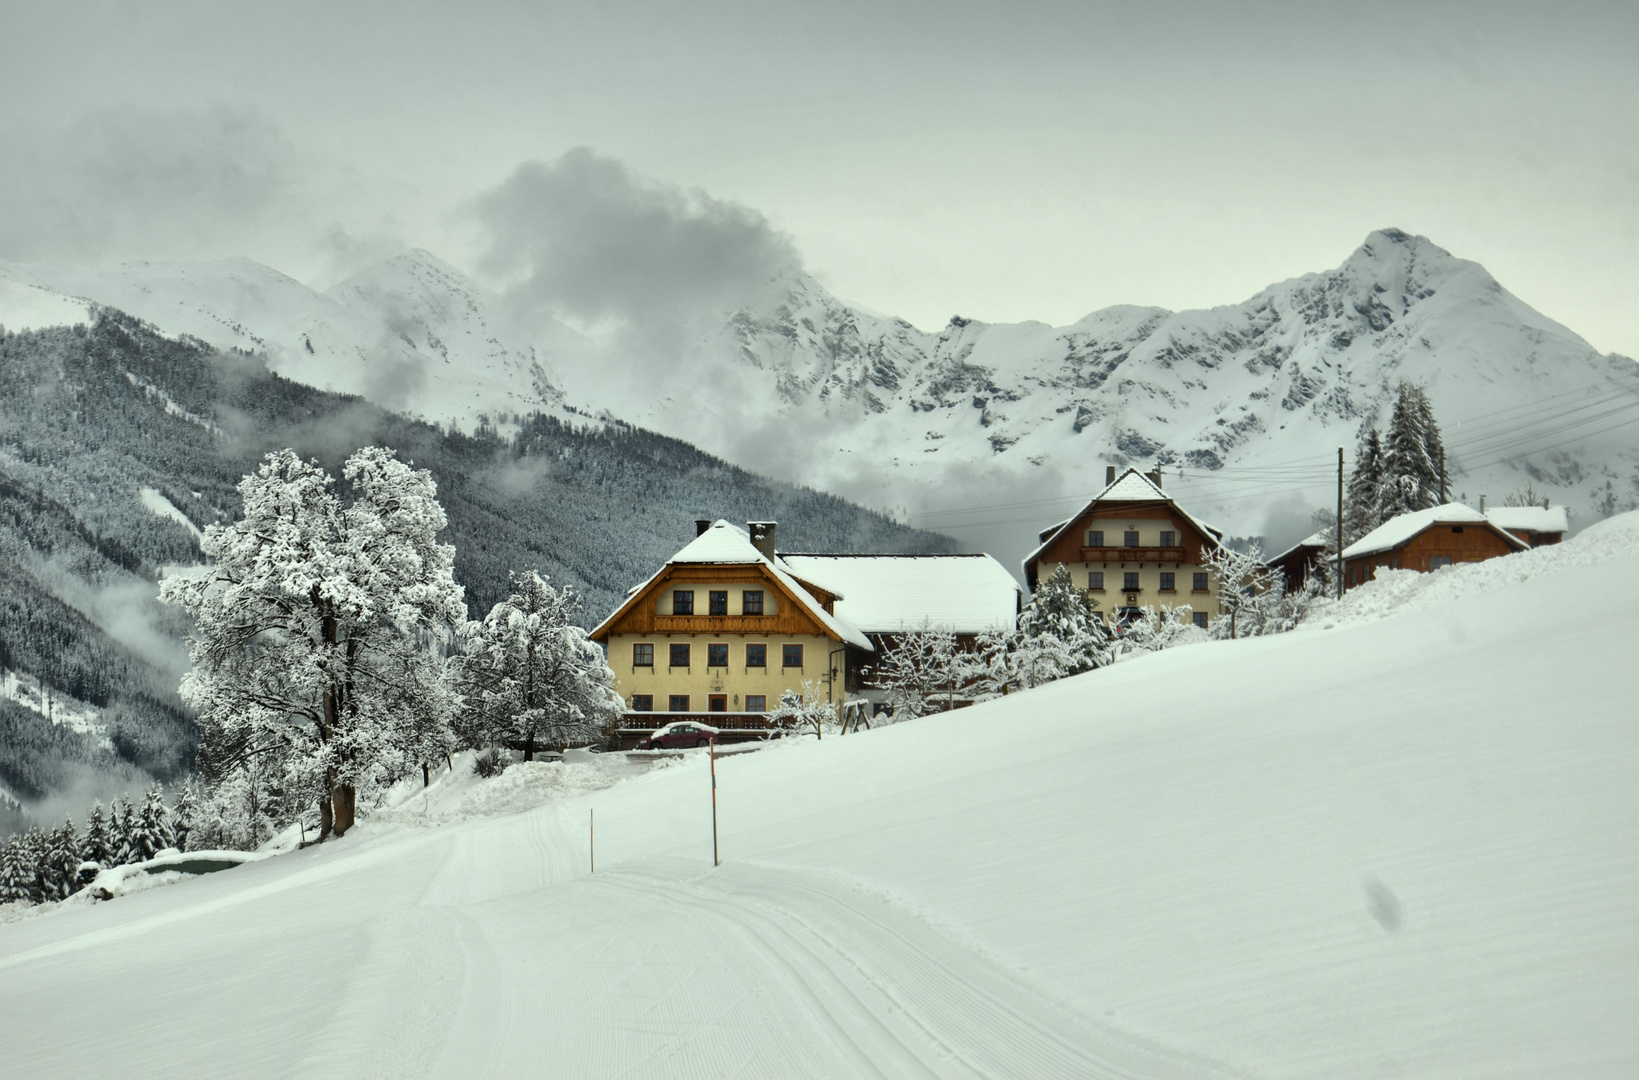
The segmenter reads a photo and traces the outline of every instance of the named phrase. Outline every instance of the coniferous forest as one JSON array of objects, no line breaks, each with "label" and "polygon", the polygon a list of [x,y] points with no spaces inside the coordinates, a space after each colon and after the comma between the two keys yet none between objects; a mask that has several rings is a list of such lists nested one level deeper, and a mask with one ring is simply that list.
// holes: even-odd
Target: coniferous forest
[{"label": "coniferous forest", "polygon": [[[255,357],[221,354],[197,341],[168,339],[120,312],[103,309],[93,325],[0,335],[0,679],[0,790],[27,806],[60,794],[77,814],[89,800],[160,781],[174,785],[190,772],[198,734],[175,689],[186,662],[183,617],[153,600],[164,568],[201,562],[195,530],[238,513],[238,483],[271,450],[289,446],[334,472],[357,447],[379,444],[432,473],[450,524],[441,539],[455,546],[455,575],[475,619],[509,594],[509,574],[535,569],[584,598],[578,621],[591,625],[694,534],[696,517],[780,520],[782,546],[814,551],[950,551],[952,540],[906,527],[833,496],[757,477],[674,439],[615,423],[532,415],[462,434],[271,375]],[[24,822],[13,800],[0,796],[0,833]]]}]

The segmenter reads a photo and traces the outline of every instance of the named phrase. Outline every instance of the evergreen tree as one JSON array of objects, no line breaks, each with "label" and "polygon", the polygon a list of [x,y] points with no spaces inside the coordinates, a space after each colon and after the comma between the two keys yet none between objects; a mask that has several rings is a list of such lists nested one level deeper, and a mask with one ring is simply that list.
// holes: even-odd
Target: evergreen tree
[{"label": "evergreen tree", "polygon": [[29,902],[32,880],[32,871],[26,864],[22,838],[14,833],[0,849],[0,903],[15,902]]},{"label": "evergreen tree", "polygon": [[174,846],[184,852],[189,850],[189,837],[193,827],[197,801],[190,781],[186,781],[180,791],[171,812]]},{"label": "evergreen tree", "polygon": [[1442,445],[1431,407],[1423,390],[1409,383],[1400,383],[1388,438],[1382,453],[1379,510],[1380,523],[1400,514],[1426,509],[1438,505],[1445,482],[1439,459]]},{"label": "evergreen tree", "polygon": [[128,795],[122,795],[118,803],[114,804],[111,816],[110,845],[111,865],[125,865],[141,860],[136,833],[137,824],[136,811]]},{"label": "evergreen tree", "polygon": [[1385,520],[1382,514],[1383,451],[1378,430],[1374,427],[1361,434],[1355,457],[1355,464],[1348,481],[1344,512],[1344,542],[1345,546],[1359,539],[1374,529]]},{"label": "evergreen tree", "polygon": [[1097,601],[1091,594],[1075,585],[1067,567],[1060,565],[1038,589],[1018,619],[1019,636],[1024,644],[1033,643],[1039,649],[1051,639],[1050,651],[1061,648],[1065,657],[1063,676],[1075,675],[1109,663],[1110,630],[1097,610]]},{"label": "evergreen tree", "polygon": [[156,784],[147,792],[138,821],[136,842],[141,851],[139,861],[151,859],[160,851],[175,846],[169,820],[169,811],[164,802],[161,787]]},{"label": "evergreen tree", "polygon": [[108,827],[101,802],[96,801],[88,814],[86,829],[81,841],[82,856],[86,860],[97,862],[105,867],[111,865],[110,838]]},{"label": "evergreen tree", "polygon": [[47,860],[48,881],[51,891],[51,898],[57,900],[65,899],[79,889],[78,870],[81,859],[77,831],[71,819],[67,819],[64,825],[51,834]]},{"label": "evergreen tree", "polygon": [[24,835],[22,847],[25,885],[30,903],[42,903],[52,898],[49,871],[50,837],[43,831],[35,827]]}]

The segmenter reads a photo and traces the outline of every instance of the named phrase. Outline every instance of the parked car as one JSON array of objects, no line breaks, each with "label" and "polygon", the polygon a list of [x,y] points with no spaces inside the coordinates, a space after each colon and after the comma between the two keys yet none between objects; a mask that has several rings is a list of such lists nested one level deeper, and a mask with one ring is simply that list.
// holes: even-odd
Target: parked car
[{"label": "parked car", "polygon": [[720,730],[698,722],[678,721],[663,726],[637,744],[638,750],[671,749],[703,747],[716,741]]}]

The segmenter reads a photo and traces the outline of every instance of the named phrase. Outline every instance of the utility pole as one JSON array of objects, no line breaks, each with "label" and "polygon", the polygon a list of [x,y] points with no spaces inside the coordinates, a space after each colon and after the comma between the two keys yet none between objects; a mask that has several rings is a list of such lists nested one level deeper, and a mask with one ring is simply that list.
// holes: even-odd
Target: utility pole
[{"label": "utility pole", "polygon": [[1343,532],[1344,468],[1344,448],[1339,446],[1337,465],[1337,506],[1335,524],[1337,563],[1337,599],[1342,599],[1344,592]]},{"label": "utility pole", "polygon": [[1440,500],[1441,505],[1447,504],[1447,492],[1446,485],[1447,481],[1445,463],[1445,453],[1443,444],[1440,449],[1438,468],[1439,468]]}]

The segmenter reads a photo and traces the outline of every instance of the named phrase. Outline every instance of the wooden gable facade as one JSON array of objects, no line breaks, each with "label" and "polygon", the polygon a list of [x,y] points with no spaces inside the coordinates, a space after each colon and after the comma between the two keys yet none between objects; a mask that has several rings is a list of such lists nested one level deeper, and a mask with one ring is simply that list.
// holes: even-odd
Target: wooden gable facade
[{"label": "wooden gable facade", "polygon": [[1525,549],[1528,545],[1510,533],[1485,520],[1434,520],[1399,542],[1381,549],[1352,555],[1345,551],[1345,588],[1351,588],[1371,581],[1378,567],[1426,572],[1455,564],[1483,561]]},{"label": "wooden gable facade", "polygon": [[1042,545],[1025,561],[1025,576],[1031,591],[1061,566],[1068,568],[1076,584],[1091,593],[1108,618],[1139,608],[1192,608],[1198,623],[1217,614],[1217,582],[1205,563],[1220,538],[1182,509],[1159,488],[1158,478],[1129,470],[1118,479],[1111,477],[1106,489],[1072,518],[1046,533]]}]

